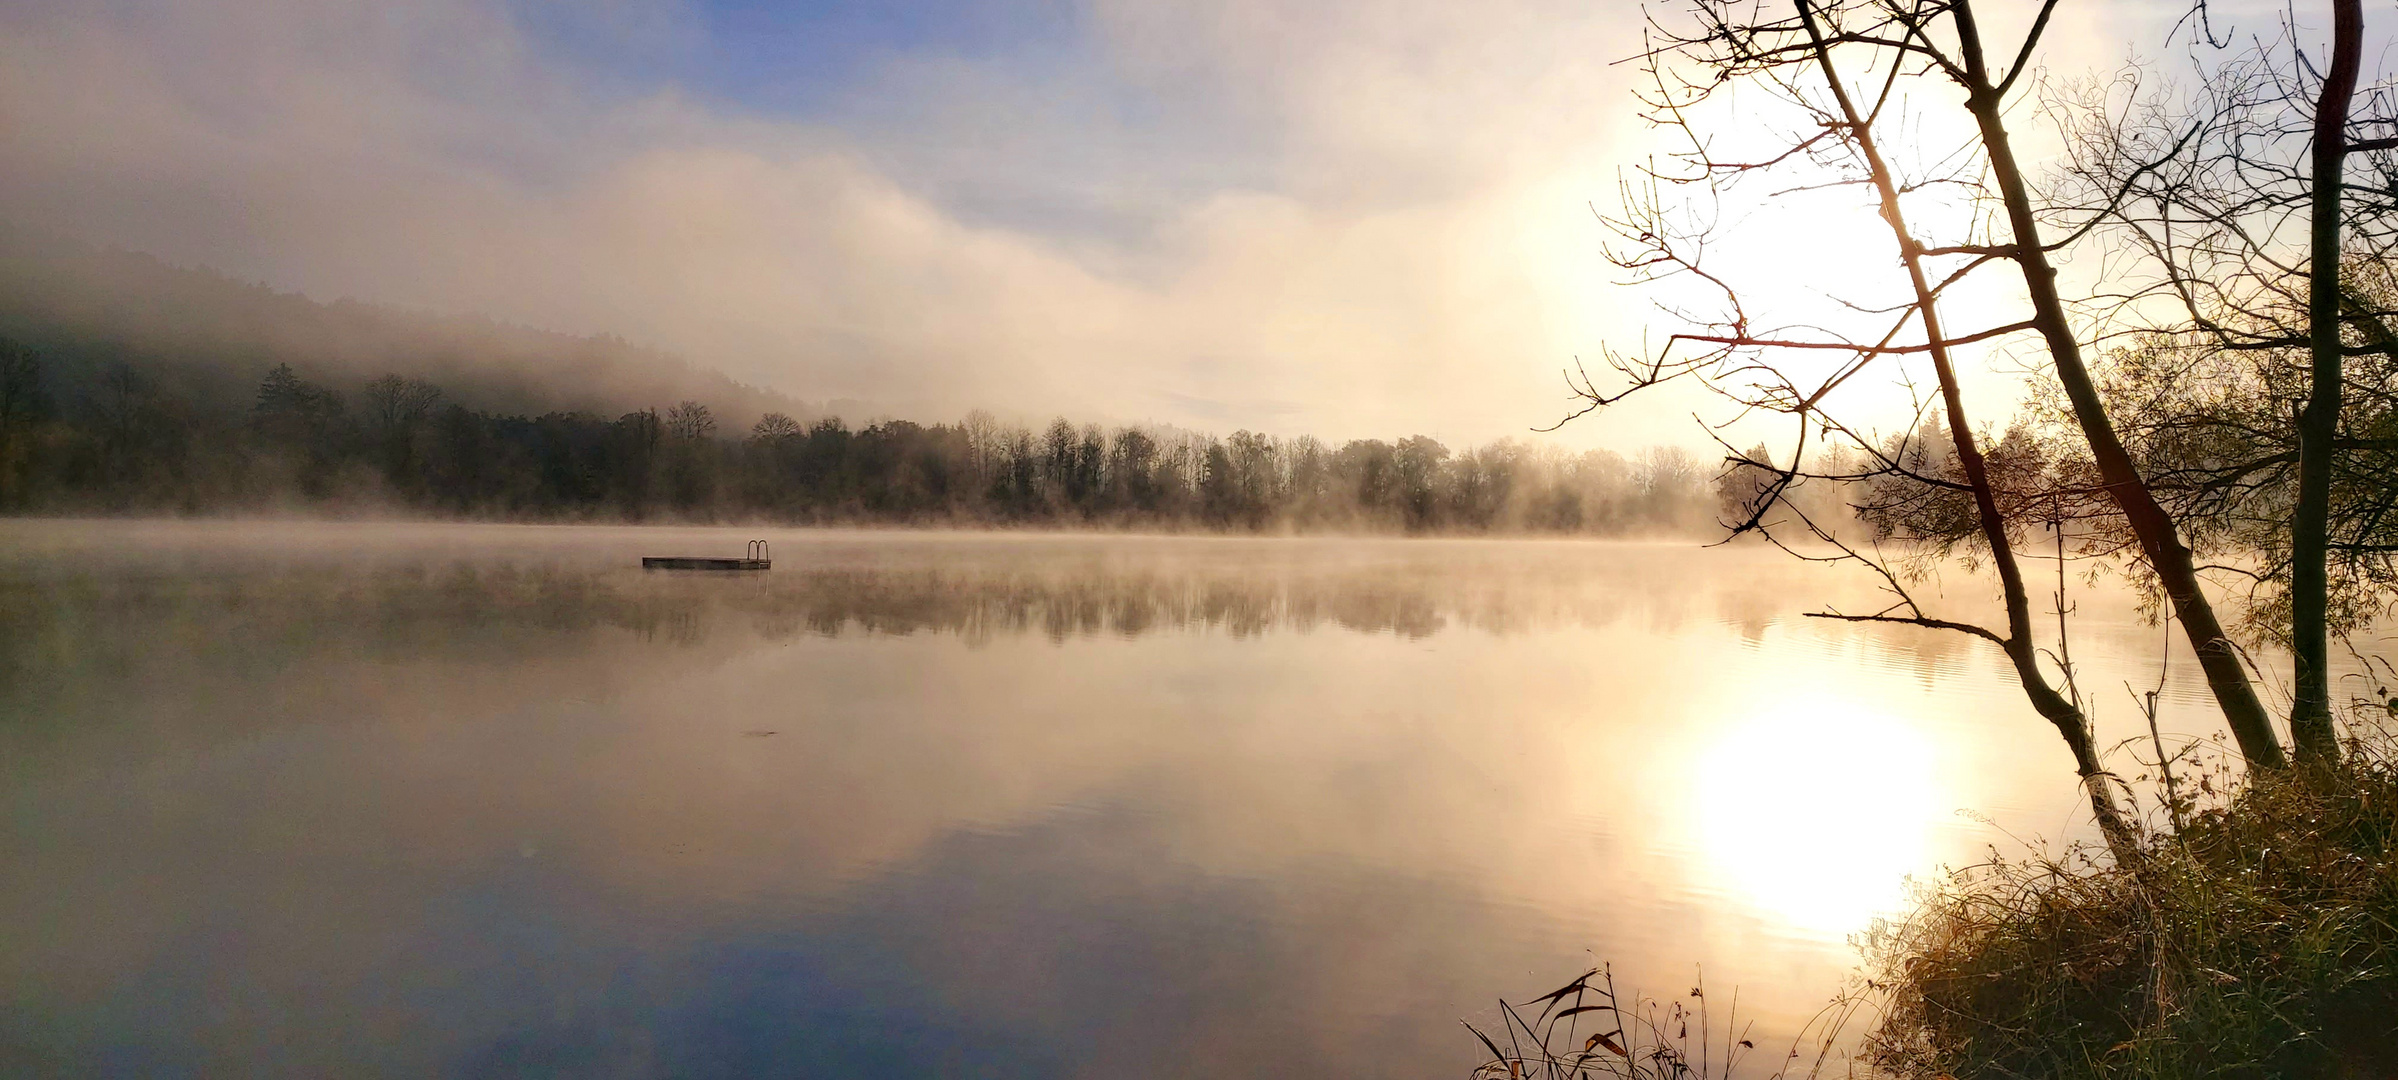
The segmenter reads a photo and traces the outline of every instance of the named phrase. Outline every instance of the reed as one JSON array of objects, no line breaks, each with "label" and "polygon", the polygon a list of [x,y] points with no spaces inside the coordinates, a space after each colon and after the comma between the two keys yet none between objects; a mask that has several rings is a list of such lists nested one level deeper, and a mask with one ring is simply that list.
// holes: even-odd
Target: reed
[{"label": "reed", "polygon": [[1865,1040],[1863,1058],[1882,1073],[1902,1078],[2398,1077],[2398,764],[2385,746],[2359,743],[2342,764],[2311,776],[2261,775],[2227,788],[2209,806],[2175,809],[2170,824],[2144,833],[2138,859],[2119,864],[2084,851],[1993,860],[1920,891],[1909,917],[1883,926],[1866,942],[1880,1016]]},{"label": "reed", "polygon": [[1667,1001],[1619,994],[1610,968],[1593,969],[1554,991],[1522,1003],[1499,1002],[1500,1030],[1496,1036],[1465,1024],[1491,1056],[1472,1073],[1473,1080],[1714,1080],[1753,1076],[1765,1080],[1795,1080],[1820,1076],[1848,1059],[1841,1051],[1841,1036],[1866,998],[1845,994],[1819,1012],[1777,1057],[1761,1051],[1739,1015],[1736,995],[1717,1026],[1703,986],[1694,986],[1686,999]]},{"label": "reed", "polygon": [[1837,1073],[1923,1080],[2279,1078],[2398,1078],[2398,739],[2384,723],[2360,723],[2339,765],[2237,778],[2229,766],[2170,774],[2131,859],[2119,861],[2087,846],[1991,859],[1919,887],[1907,912],[1862,937],[1868,963],[1856,988],[1837,997],[1780,1056],[1760,1053],[1734,1014],[1714,1025],[1700,987],[1685,1001],[1621,1000],[1605,968],[1522,1004],[1502,1003],[1497,1035],[1468,1026],[1488,1054],[1473,1080],[1692,1080],[1740,1077],[1785,1080]]}]

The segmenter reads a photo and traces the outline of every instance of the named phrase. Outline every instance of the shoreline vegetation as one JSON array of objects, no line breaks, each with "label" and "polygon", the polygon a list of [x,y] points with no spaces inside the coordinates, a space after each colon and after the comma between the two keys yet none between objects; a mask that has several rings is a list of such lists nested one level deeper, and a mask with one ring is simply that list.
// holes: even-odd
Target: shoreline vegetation
[{"label": "shoreline vegetation", "polygon": [[2226,769],[2204,777],[2197,800],[2166,795],[2160,823],[2140,830],[2136,859],[2126,864],[2084,850],[1992,860],[1924,889],[1911,912],[1867,941],[1879,1014],[1865,1041],[1865,1059],[1886,1075],[1907,1078],[2014,1076],[2139,1078],[2220,1077],[2386,1077],[2398,1074],[2398,763],[2386,731],[2357,716],[2350,726],[2375,731],[2318,774],[2265,771],[2232,782]]},{"label": "shoreline vegetation", "polygon": [[[2388,743],[2398,669],[2375,657],[2352,683],[2332,658],[2398,609],[2398,207],[2398,138],[2384,137],[2398,76],[2364,69],[2367,20],[2361,0],[2286,8],[2233,31],[2229,14],[2197,3],[2163,35],[2175,60],[2056,75],[2042,49],[2057,3],[2007,10],[1966,0],[1690,1],[1651,21],[1635,56],[1635,114],[1668,144],[1626,173],[1617,207],[1600,213],[1613,265],[1654,293],[1674,328],[1568,372],[1572,421],[1676,383],[1714,399],[1718,439],[1776,426],[1781,435],[1727,463],[1759,480],[1727,531],[1830,548],[1794,556],[1856,567],[1885,585],[1886,607],[1815,615],[1973,636],[2007,657],[2028,707],[2067,747],[2102,845],[1999,858],[1935,885],[1869,944],[1861,1001],[1874,1009],[1852,1068],[1907,1078],[2398,1077],[2398,786]],[[2122,565],[2191,652],[2236,756],[2182,788],[2150,715],[2158,788],[2117,774],[2094,737],[2067,592],[2074,566]],[[1619,1012],[1556,1011],[1554,995],[1527,1005],[1543,1026],[1559,1014],[1620,1022],[1562,1047],[1506,1012],[1539,1054],[1491,1052],[1481,1076],[1719,1076],[1682,1033],[1632,1030]],[[1761,220],[1793,228],[1776,243],[1867,245],[1887,262],[1813,297],[1793,298],[1740,245]],[[1976,622],[1936,588],[1941,565],[1986,566],[1997,588]],[[1887,415],[1847,390],[1874,380],[1908,393],[1921,439],[1890,445]],[[1869,494],[1844,500],[1874,532],[1854,543],[1804,497],[1824,485]],[[2021,374],[2012,403],[1969,376],[1996,355]],[[2286,688],[2255,661],[2260,648],[2289,658]]]},{"label": "shoreline vegetation", "polygon": [[347,393],[277,363],[248,394],[175,392],[147,371],[119,361],[88,372],[59,372],[36,349],[0,338],[0,513],[47,515],[371,514],[462,520],[1065,527],[1178,531],[1631,536],[1709,532],[1731,492],[1709,466],[1680,448],[1572,453],[1507,440],[1458,452],[1424,436],[1331,444],[1241,431],[1224,438],[1159,427],[1078,425],[1061,418],[1036,431],[977,412],[952,425],[886,420],[855,428],[829,415],[809,423],[769,411],[745,431],[724,431],[709,406],[696,400],[609,417],[574,411],[508,415],[465,407],[425,380],[386,373]]},{"label": "shoreline vegetation", "polygon": [[2398,736],[2385,721],[2398,713],[2398,697],[2376,684],[2374,714],[2351,715],[2347,753],[2324,773],[2239,772],[2226,759],[2198,769],[2193,747],[2166,759],[2139,825],[2130,862],[2090,845],[2002,854],[1918,884],[1905,911],[1860,935],[1861,973],[1785,1045],[1760,1047],[1736,1015],[1712,1023],[1699,986],[1684,1000],[1620,999],[1604,968],[1524,1003],[1502,1002],[1497,1033],[1466,1025],[1487,1055],[1472,1080],[1696,1080],[1700,1078],[1872,1076],[1908,1080],[2035,1076],[2063,1080],[2176,1080],[2194,1077],[2363,1079],[2398,1076]]}]

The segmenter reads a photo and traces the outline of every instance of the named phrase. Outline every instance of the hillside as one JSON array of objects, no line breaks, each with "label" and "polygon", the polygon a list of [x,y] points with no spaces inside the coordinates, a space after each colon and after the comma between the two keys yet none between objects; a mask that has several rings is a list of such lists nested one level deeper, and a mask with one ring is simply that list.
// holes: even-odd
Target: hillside
[{"label": "hillside", "polygon": [[17,230],[0,230],[0,334],[41,351],[50,395],[65,404],[85,396],[108,366],[125,363],[162,391],[208,408],[246,407],[266,372],[287,363],[304,378],[347,394],[387,372],[423,379],[441,387],[447,399],[480,411],[503,414],[582,412],[606,418],[692,399],[705,404],[729,426],[743,430],[765,412],[782,412],[807,421],[824,409],[693,365],[681,358],[608,336],[578,336],[511,325],[480,316],[444,315],[346,299],[327,303],[205,270],[173,266],[146,254],[100,249]]}]

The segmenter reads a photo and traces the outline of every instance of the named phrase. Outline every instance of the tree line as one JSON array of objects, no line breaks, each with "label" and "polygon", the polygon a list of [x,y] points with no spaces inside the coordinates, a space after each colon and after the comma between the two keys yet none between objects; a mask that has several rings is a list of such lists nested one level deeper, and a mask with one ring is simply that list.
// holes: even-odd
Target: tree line
[{"label": "tree line", "polygon": [[1428,436],[1329,443],[1240,431],[1223,438],[1162,427],[1077,425],[1061,418],[1040,429],[1004,423],[979,410],[954,424],[883,420],[855,428],[832,416],[808,422],[769,412],[746,430],[724,430],[708,405],[693,400],[608,418],[574,411],[510,416],[465,407],[425,380],[389,373],[346,395],[278,364],[260,381],[247,411],[215,408],[167,391],[130,365],[106,365],[86,386],[51,386],[36,350],[0,340],[0,509],[15,513],[187,513],[375,510],[482,519],[1038,525],[1236,530],[1620,534],[1708,529],[1727,498],[1710,464],[1679,448],[1572,453],[1508,440],[1455,452]]}]

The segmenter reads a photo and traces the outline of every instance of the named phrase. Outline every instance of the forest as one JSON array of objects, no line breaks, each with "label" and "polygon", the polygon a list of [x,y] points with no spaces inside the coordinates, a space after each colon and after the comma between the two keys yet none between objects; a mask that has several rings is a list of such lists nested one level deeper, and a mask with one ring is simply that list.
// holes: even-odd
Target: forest
[{"label": "forest", "polygon": [[610,417],[576,410],[512,415],[466,407],[427,379],[386,373],[347,393],[277,363],[258,383],[245,409],[224,394],[181,393],[137,365],[117,361],[61,373],[33,346],[0,338],[0,510],[18,514],[363,513],[538,521],[748,521],[933,525],[996,524],[1259,531],[1373,531],[1624,535],[1713,529],[1726,498],[1712,464],[1678,448],[1573,453],[1506,440],[1457,452],[1428,437],[1351,440],[1336,448],[1311,437],[1279,438],[1243,430],[1222,438],[1162,427],[1078,425],[1062,417],[1037,430],[977,411],[953,424],[882,420],[854,428],[835,416],[806,421],[769,411],[746,430],[728,430],[705,402],[687,400]]}]

